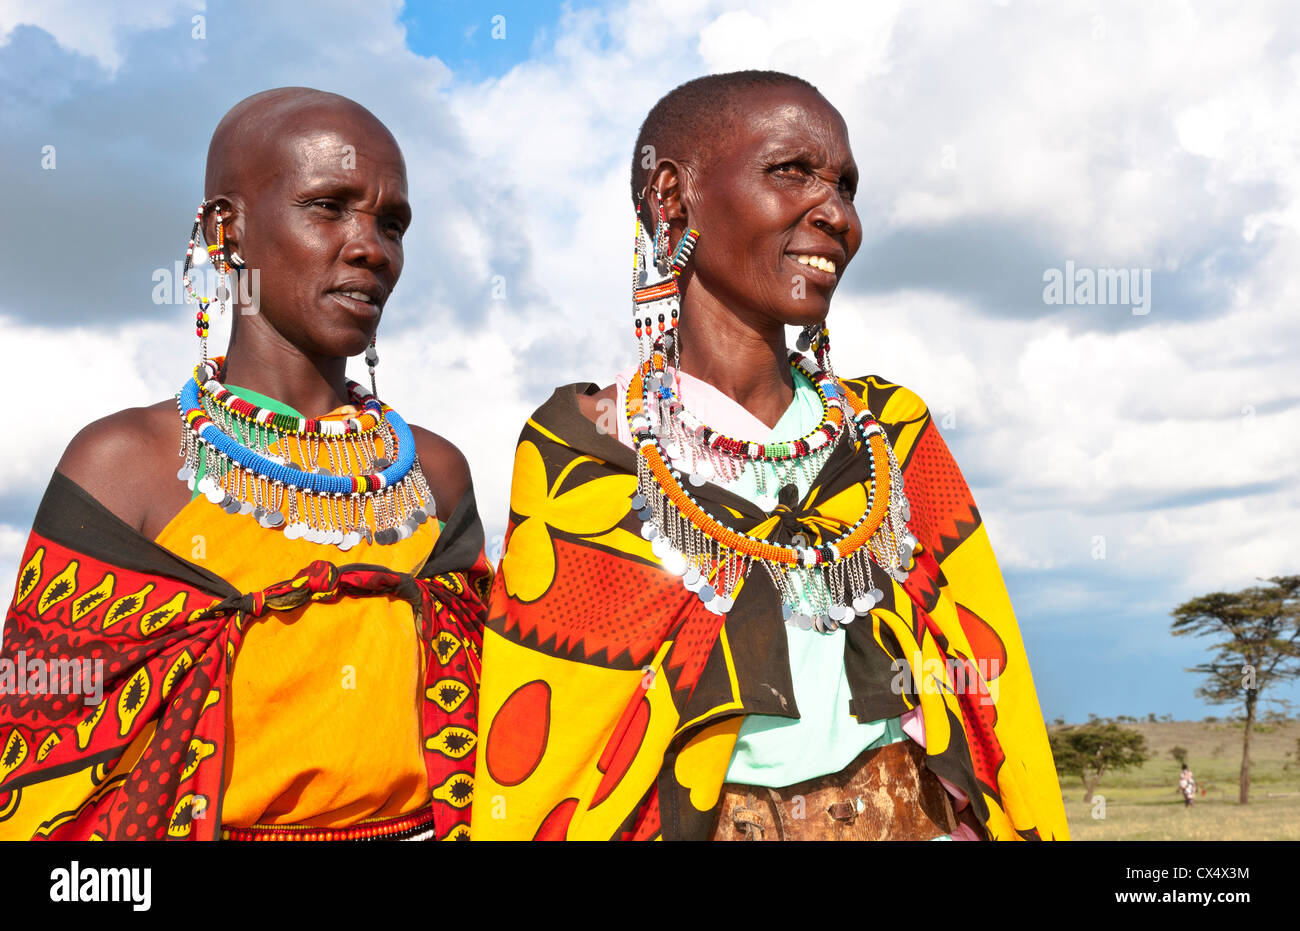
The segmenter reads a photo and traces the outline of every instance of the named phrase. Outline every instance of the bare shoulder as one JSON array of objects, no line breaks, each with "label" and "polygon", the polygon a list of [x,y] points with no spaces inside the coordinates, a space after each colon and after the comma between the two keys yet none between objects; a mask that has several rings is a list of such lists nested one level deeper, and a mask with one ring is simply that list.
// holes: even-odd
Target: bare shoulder
[{"label": "bare shoulder", "polygon": [[441,520],[446,521],[471,485],[471,477],[468,463],[462,452],[447,439],[422,427],[410,425],[415,440],[416,450],[423,471],[434,497],[437,515]]},{"label": "bare shoulder", "polygon": [[611,406],[617,403],[617,386],[612,384],[591,395],[578,394],[578,400],[579,408],[585,417],[594,423],[600,423],[601,417],[607,413]]},{"label": "bare shoulder", "polygon": [[180,423],[174,400],[165,400],[153,405],[123,410],[93,422],[82,429],[69,444],[56,468],[130,526],[147,534],[161,529],[188,499],[188,489],[174,477],[179,464]]}]

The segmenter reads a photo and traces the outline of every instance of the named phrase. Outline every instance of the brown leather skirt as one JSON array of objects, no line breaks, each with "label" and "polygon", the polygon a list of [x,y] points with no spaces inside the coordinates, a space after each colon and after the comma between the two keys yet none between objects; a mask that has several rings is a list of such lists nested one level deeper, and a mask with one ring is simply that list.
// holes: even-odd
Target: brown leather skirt
[{"label": "brown leather skirt", "polygon": [[771,788],[724,783],[718,819],[711,840],[929,840],[952,832],[957,826],[949,795],[924,763],[925,750],[909,739],[876,749],[863,751],[845,770],[787,787]]}]

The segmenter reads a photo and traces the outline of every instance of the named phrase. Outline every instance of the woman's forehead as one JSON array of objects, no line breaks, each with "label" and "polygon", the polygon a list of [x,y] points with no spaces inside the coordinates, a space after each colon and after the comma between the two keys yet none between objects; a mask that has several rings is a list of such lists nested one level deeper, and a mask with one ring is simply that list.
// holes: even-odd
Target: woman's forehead
[{"label": "woman's forehead", "polygon": [[816,149],[837,158],[850,157],[846,124],[838,111],[818,93],[801,88],[778,88],[761,97],[756,94],[739,105],[730,132],[721,134],[714,148],[718,154],[729,151],[734,154],[751,155],[758,152],[796,147]]}]

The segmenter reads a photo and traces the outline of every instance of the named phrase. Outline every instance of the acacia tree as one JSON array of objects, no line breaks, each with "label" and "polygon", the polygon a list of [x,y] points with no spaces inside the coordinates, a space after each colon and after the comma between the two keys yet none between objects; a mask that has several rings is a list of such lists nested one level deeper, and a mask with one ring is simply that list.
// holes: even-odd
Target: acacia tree
[{"label": "acacia tree", "polygon": [[1142,765],[1147,760],[1147,749],[1144,736],[1139,732],[1111,723],[1094,721],[1087,724],[1064,728],[1049,735],[1049,743],[1058,771],[1062,775],[1077,775],[1082,779],[1085,790],[1083,802],[1091,802],[1097,785],[1105,772],[1121,770]]},{"label": "acacia tree", "polygon": [[1250,771],[1250,744],[1259,701],[1276,701],[1262,696],[1267,687],[1300,677],[1300,575],[1270,577],[1265,585],[1252,586],[1236,593],[1216,592],[1194,598],[1173,610],[1172,634],[1216,637],[1210,648],[1214,653],[1211,660],[1186,670],[1206,675],[1206,682],[1196,690],[1196,695],[1216,704],[1243,703],[1244,733],[1239,785],[1239,804],[1249,803]]}]

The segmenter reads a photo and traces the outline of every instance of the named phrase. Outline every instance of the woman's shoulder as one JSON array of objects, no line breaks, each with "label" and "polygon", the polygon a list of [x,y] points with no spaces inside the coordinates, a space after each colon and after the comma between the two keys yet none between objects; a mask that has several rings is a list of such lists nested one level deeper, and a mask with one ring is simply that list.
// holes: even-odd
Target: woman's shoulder
[{"label": "woman's shoulder", "polygon": [[460,449],[448,439],[422,427],[410,425],[422,471],[433,495],[437,516],[444,521],[448,520],[463,496],[471,489],[472,481],[468,461]]},{"label": "woman's shoulder", "polygon": [[876,418],[882,422],[893,423],[916,422],[929,417],[929,410],[923,399],[910,388],[877,375],[864,375],[856,378],[843,379],[847,386],[863,400]]},{"label": "woman's shoulder", "polygon": [[130,526],[143,530],[153,510],[180,502],[187,497],[174,475],[179,462],[180,420],[174,400],[168,399],[149,406],[125,409],[94,421],[81,429],[69,443],[56,469]]}]

